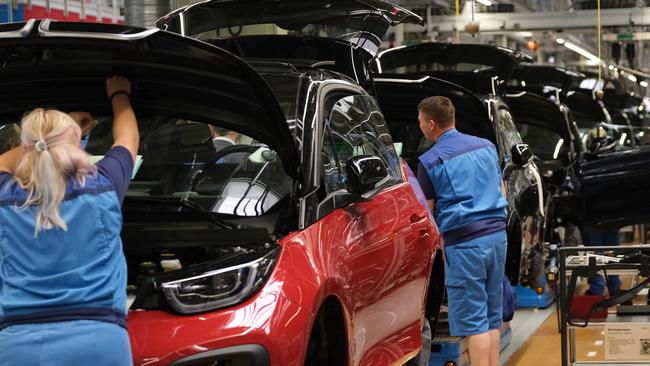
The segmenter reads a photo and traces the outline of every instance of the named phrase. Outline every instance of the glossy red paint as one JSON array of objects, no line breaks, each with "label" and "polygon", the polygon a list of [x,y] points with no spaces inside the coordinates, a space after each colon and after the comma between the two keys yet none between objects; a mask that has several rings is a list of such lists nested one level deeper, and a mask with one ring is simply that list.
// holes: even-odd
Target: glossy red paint
[{"label": "glossy red paint", "polygon": [[243,344],[261,344],[269,351],[271,365],[303,365],[312,326],[320,308],[326,299],[333,298],[342,306],[345,320],[344,325],[348,347],[348,365],[391,365],[417,352],[421,345],[420,331],[426,294],[434,257],[441,247],[437,228],[415,196],[409,183],[402,183],[378,194],[368,201],[357,203],[338,209],[304,230],[290,234],[280,240],[282,250],[272,275],[262,290],[246,302],[237,306],[194,316],[179,316],[159,311],[130,312],[128,322],[135,365],[164,365],[186,356],[210,350]]}]

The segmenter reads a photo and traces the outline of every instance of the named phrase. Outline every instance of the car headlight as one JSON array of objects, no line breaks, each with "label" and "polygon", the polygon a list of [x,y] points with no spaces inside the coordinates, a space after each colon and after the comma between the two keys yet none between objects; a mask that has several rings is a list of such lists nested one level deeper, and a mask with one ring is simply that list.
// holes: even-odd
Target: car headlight
[{"label": "car headlight", "polygon": [[162,283],[161,288],[169,304],[174,311],[184,314],[191,314],[209,311],[234,305],[247,299],[260,289],[270,274],[277,257],[279,250],[274,250],[264,256],[251,262],[207,272],[196,276]]}]

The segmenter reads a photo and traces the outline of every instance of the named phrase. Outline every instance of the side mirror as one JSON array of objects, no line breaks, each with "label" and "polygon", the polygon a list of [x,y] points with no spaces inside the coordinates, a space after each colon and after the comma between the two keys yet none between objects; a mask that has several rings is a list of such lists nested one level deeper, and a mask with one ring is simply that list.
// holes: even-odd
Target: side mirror
[{"label": "side mirror", "polygon": [[534,155],[528,144],[516,144],[511,148],[511,152],[512,160],[513,164],[519,167],[525,167],[529,165],[533,162]]},{"label": "side mirror", "polygon": [[362,195],[373,190],[389,179],[389,173],[380,157],[368,155],[357,155],[349,158],[346,163],[347,181],[347,185],[348,191],[355,194]]}]

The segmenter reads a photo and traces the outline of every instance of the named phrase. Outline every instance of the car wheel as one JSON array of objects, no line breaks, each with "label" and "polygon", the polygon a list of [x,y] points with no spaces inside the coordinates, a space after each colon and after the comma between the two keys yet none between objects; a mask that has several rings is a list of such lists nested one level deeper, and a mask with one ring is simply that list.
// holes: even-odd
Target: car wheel
[{"label": "car wheel", "polygon": [[429,321],[425,316],[423,323],[422,333],[422,347],[420,351],[416,357],[406,362],[404,366],[428,366],[431,352],[432,333]]}]

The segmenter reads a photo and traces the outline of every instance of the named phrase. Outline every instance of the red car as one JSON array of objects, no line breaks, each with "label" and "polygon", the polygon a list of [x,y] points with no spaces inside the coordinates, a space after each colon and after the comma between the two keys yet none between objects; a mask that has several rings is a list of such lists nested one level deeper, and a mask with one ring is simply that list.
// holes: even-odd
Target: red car
[{"label": "red car", "polygon": [[[442,254],[437,226],[415,194],[404,164],[398,156],[377,102],[360,86],[340,73],[314,68],[304,72],[280,62],[247,63],[218,47],[168,32],[109,25],[52,22],[47,20],[0,26],[0,49],[5,61],[0,87],[3,92],[0,113],[3,125],[18,120],[23,112],[41,104],[68,110],[88,110],[97,116],[110,116],[102,86],[105,76],[117,72],[130,78],[134,87],[133,102],[140,126],[141,144],[132,182],[124,202],[123,243],[128,266],[130,309],[128,323],[135,365],[399,365],[417,357],[427,365],[428,343],[423,349],[422,336],[437,319],[443,292]],[[110,147],[111,118],[102,118],[90,135],[85,150],[99,157]],[[388,18],[402,15],[403,8],[380,8],[381,1],[347,1],[358,8],[355,16]],[[227,146],[218,145],[235,132],[239,135]]]}]

